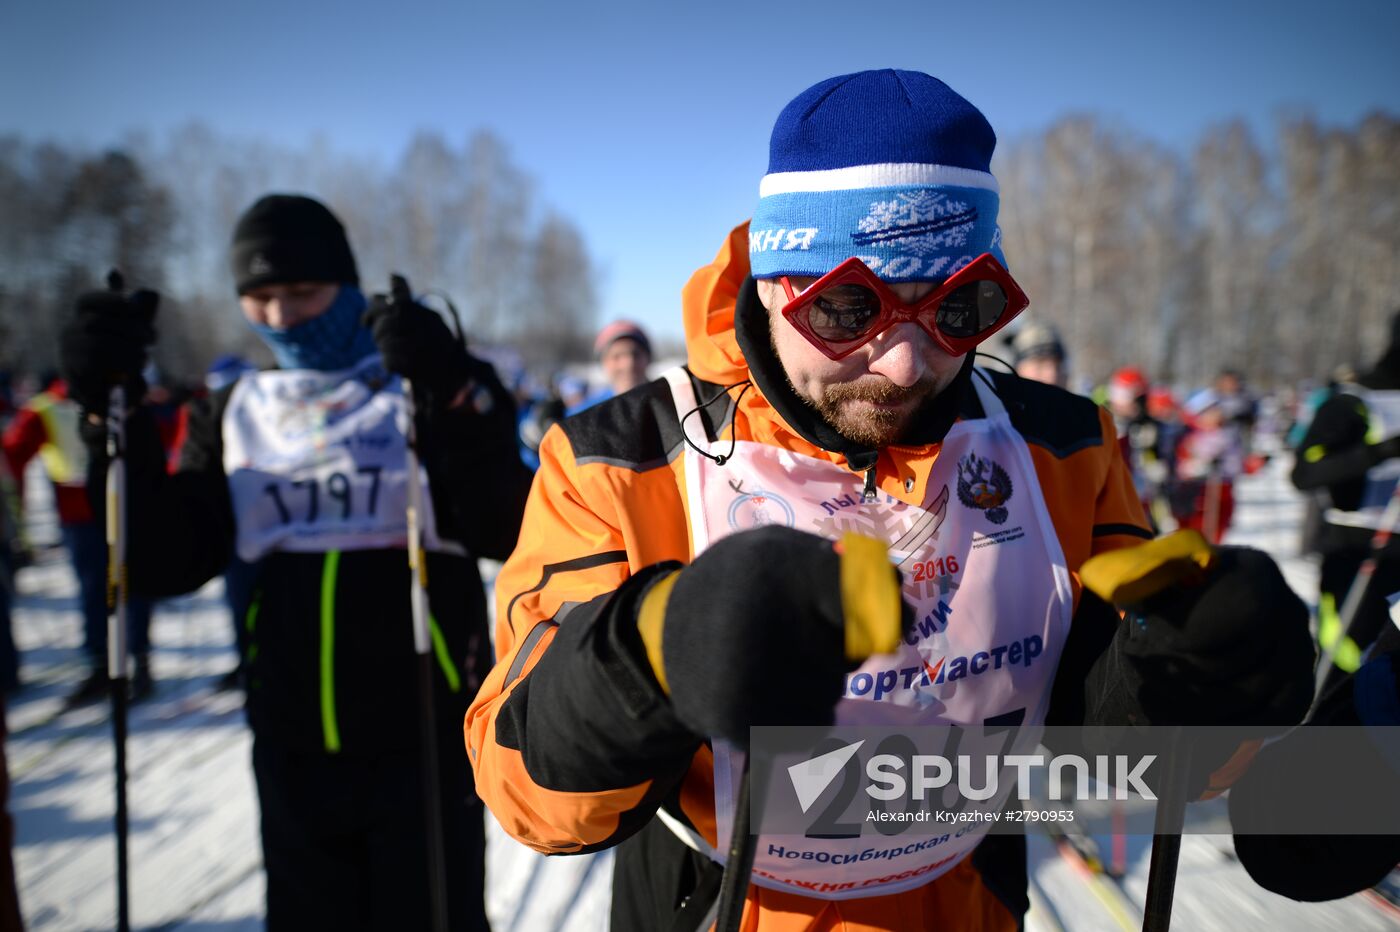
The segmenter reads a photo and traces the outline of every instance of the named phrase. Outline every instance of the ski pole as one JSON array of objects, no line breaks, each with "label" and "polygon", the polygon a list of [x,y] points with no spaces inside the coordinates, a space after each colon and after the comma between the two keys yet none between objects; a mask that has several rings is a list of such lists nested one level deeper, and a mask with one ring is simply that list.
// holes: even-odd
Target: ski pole
[{"label": "ski pole", "polygon": [[1316,672],[1314,707],[1309,711],[1309,718],[1321,699],[1324,684],[1332,668],[1336,653],[1347,638],[1373,581],[1379,561],[1391,538],[1400,526],[1400,482],[1398,482],[1389,499],[1374,534],[1371,539],[1369,552],[1352,582],[1338,618],[1337,635],[1323,646],[1323,651]]},{"label": "ski pole", "polygon": [[[1174,585],[1190,585],[1208,570],[1215,560],[1215,550],[1199,532],[1182,530],[1138,547],[1104,553],[1088,559],[1079,569],[1083,586],[1114,606],[1132,606]],[[1176,725],[1171,733],[1166,774],[1156,808],[1153,845],[1143,923],[1143,932],[1164,932],[1169,928],[1190,777],[1190,751],[1185,728]]]},{"label": "ski pole", "polygon": [[127,507],[125,473],[125,389],[119,384],[110,389],[106,426],[108,462],[106,477],[106,540],[108,547],[108,667],[115,753],[115,764],[118,924],[118,932],[128,932],[130,927],[129,912],[128,840],[129,832],[126,789],[127,775],[126,754],[127,732],[127,632],[128,594],[127,554]]},{"label": "ski pole", "polygon": [[[753,747],[751,743],[743,765],[738,789],[733,826],[717,903],[715,932],[738,932],[759,840],[753,829],[751,816]],[[896,624],[889,624],[889,606],[873,607],[855,617],[848,611],[845,618],[846,633],[845,656],[848,661],[858,665],[872,655],[891,653],[896,649],[909,618],[897,588],[893,597],[900,607],[894,613],[900,617]],[[846,565],[856,566],[874,561],[883,564],[890,558],[885,543],[855,532],[847,532],[834,546],[841,558],[843,599],[848,582],[863,579],[859,573],[847,574]],[[760,799],[766,797],[771,766],[771,759],[760,770]]]},{"label": "ski pole", "polygon": [[751,795],[751,765],[752,749],[749,754],[745,759],[738,791],[732,833],[719,893],[715,932],[738,932],[740,925],[759,837],[751,831],[750,803]]},{"label": "ski pole", "polygon": [[[446,932],[448,924],[444,847],[436,737],[431,638],[427,582],[427,568],[422,538],[423,494],[417,448],[416,406],[411,381],[405,377],[402,381],[406,408],[406,465],[408,474],[407,545],[411,573],[410,596],[415,650],[418,656],[421,755],[432,923],[435,932]],[[412,302],[408,282],[401,276],[390,277],[394,301]]]},{"label": "ski pole", "polygon": [[1184,727],[1175,726],[1171,735],[1168,770],[1156,808],[1152,850],[1144,909],[1143,932],[1165,932],[1169,931],[1188,793],[1190,770],[1190,748]]}]

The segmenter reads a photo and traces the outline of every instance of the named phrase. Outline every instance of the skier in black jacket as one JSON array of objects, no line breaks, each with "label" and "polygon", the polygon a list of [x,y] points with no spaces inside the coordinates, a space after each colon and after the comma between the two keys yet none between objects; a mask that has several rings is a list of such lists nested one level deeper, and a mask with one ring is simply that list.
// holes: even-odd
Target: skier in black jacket
[{"label": "skier in black jacket", "polygon": [[[248,709],[262,821],[269,929],[426,928],[430,925],[419,742],[416,671],[406,555],[405,401],[401,376],[411,379],[417,405],[419,449],[431,498],[425,521],[449,906],[453,929],[484,929],[482,815],[460,737],[463,714],[490,662],[483,588],[473,558],[505,558],[514,545],[530,477],[515,451],[513,402],[489,365],[469,355],[436,314],[403,298],[366,300],[343,228],[327,208],[308,197],[272,195],[259,200],[238,220],[230,258],[244,315],[278,358],[279,369],[246,375],[193,408],[178,472],[166,475],[153,421],[138,407],[129,416],[130,578],[133,591],[158,596],[191,591],[222,572],[235,551],[259,571],[246,617]],[[103,410],[111,374],[137,372],[149,333],[122,312],[117,296],[81,312],[64,336],[64,359],[92,422]]]},{"label": "skier in black jacket", "polygon": [[1363,651],[1373,642],[1389,618],[1386,596],[1400,590],[1400,536],[1392,536],[1383,550],[1372,581],[1348,631],[1342,631],[1341,612],[1359,569],[1379,532],[1395,531],[1394,510],[1387,516],[1386,510],[1400,477],[1400,355],[1400,312],[1392,322],[1391,344],[1373,369],[1352,385],[1343,385],[1321,405],[1297,448],[1292,480],[1298,489],[1318,493],[1324,521],[1316,541],[1322,556],[1318,638],[1323,649],[1334,649],[1333,665],[1325,689],[1359,668]]}]

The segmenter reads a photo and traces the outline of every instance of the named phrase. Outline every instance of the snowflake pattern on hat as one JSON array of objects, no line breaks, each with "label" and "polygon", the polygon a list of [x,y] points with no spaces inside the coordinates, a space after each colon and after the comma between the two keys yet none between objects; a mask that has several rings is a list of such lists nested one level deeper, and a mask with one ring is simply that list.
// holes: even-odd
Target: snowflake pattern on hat
[{"label": "snowflake pattern on hat", "polygon": [[893,200],[879,201],[872,204],[868,215],[857,224],[857,232],[850,237],[855,245],[864,246],[874,243],[898,245],[901,250],[920,256],[927,256],[948,248],[958,248],[968,245],[970,234],[978,218],[978,210],[966,201],[950,198],[943,192],[928,189],[898,194]]}]

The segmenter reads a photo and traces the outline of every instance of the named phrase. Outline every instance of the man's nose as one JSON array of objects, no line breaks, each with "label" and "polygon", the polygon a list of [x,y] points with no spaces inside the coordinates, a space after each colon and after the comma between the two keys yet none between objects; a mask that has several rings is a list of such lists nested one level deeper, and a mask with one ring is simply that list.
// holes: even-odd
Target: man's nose
[{"label": "man's nose", "polygon": [[266,325],[277,329],[285,329],[287,325],[287,310],[279,299],[274,298],[265,303],[263,311]]},{"label": "man's nose", "polygon": [[928,336],[915,322],[903,322],[893,326],[876,337],[870,344],[872,349],[868,368],[871,373],[882,376],[902,388],[912,387],[929,373],[927,353],[938,351]]}]

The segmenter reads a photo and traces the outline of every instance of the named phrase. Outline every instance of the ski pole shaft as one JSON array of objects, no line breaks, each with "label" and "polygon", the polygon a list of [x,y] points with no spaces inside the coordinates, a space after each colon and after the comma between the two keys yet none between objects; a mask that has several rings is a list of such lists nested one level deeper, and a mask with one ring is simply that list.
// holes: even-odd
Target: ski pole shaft
[{"label": "ski pole shaft", "polygon": [[110,390],[107,419],[107,447],[109,462],[106,477],[106,537],[108,548],[108,665],[114,741],[116,810],[115,815],[118,931],[127,932],[130,927],[128,857],[129,829],[126,792],[127,772],[126,752],[127,734],[127,622],[128,600],[127,577],[127,510],[125,470],[125,390],[120,384]]},{"label": "ski pole shaft", "polygon": [[1169,768],[1156,809],[1153,844],[1144,909],[1143,932],[1168,932],[1170,924],[1188,793],[1191,757],[1185,729],[1177,726],[1172,737]]},{"label": "ski pole shaft", "polygon": [[[442,827],[442,808],[436,737],[435,717],[430,713],[420,714],[420,738],[423,749],[423,769],[422,790],[425,800],[426,836],[428,840],[428,860],[431,914],[434,932],[445,932],[449,927],[445,871],[445,860]],[[420,654],[418,658],[420,703],[427,709],[433,705],[432,665],[433,661],[430,654]]]},{"label": "ski pole shaft", "polygon": [[758,841],[757,835],[751,833],[750,803],[751,795],[751,753],[746,757],[740,781],[730,843],[719,893],[715,932],[739,932]]},{"label": "ski pole shaft", "polygon": [[406,460],[408,476],[407,532],[409,561],[411,572],[410,595],[415,649],[418,656],[421,762],[423,777],[424,809],[433,929],[437,932],[447,932],[448,921],[440,779],[437,758],[431,634],[427,591],[427,569],[422,537],[423,491],[416,445],[416,409],[411,382],[404,378],[403,385],[407,417]]},{"label": "ski pole shaft", "polygon": [[1337,635],[1325,645],[1316,671],[1314,709],[1320,700],[1324,684],[1330,674],[1337,651],[1348,638],[1375,576],[1377,565],[1391,538],[1400,527],[1400,483],[1397,484],[1388,501],[1377,528],[1370,541],[1370,550],[1352,582],[1338,617]]}]

